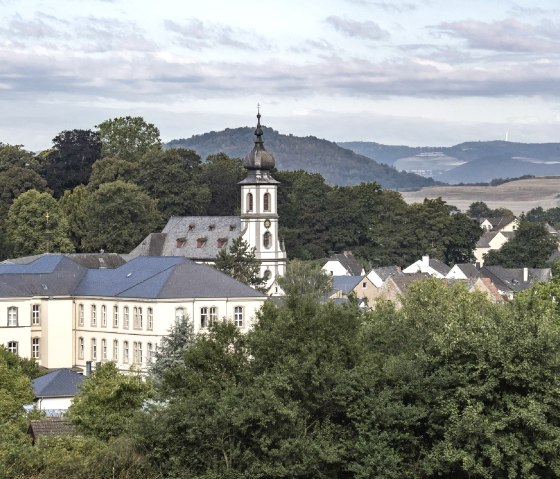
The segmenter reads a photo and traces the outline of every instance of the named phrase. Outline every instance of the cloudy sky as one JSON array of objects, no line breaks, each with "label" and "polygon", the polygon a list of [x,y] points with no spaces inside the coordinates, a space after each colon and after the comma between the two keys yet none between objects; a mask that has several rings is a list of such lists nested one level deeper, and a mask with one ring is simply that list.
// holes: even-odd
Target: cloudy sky
[{"label": "cloudy sky", "polygon": [[472,140],[506,139],[525,142],[560,142],[560,2],[556,0],[212,0],[0,0],[0,143],[22,144],[31,151],[50,147],[52,138],[64,129],[91,128],[105,119],[138,114],[159,127],[164,141],[216,130],[254,125],[257,103],[262,104],[263,123],[279,131],[300,136],[312,135],[335,141],[367,140],[388,144],[444,146]]}]

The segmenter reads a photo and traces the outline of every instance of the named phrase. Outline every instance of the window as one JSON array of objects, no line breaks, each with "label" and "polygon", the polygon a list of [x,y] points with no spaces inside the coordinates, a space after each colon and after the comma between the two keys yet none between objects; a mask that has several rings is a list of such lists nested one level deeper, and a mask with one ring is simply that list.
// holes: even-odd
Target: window
[{"label": "window", "polygon": [[80,359],[84,359],[84,338],[82,337],[81,336],[78,340],[78,358]]},{"label": "window", "polygon": [[123,361],[124,363],[128,363],[129,361],[129,342],[127,341],[123,341]]},{"label": "window", "polygon": [[270,232],[268,231],[266,231],[263,236],[263,246],[268,249],[269,248],[271,247],[272,241],[272,236]]},{"label": "window", "polygon": [[138,327],[139,329],[143,329],[143,311],[141,307],[139,307],[138,310]]},{"label": "window", "polygon": [[201,323],[201,328],[205,328],[208,327],[208,309],[207,307],[203,307],[202,306],[200,315]]},{"label": "window", "polygon": [[234,310],[234,322],[237,327],[242,327],[243,325],[243,307],[239,306],[236,306]]},{"label": "window", "polygon": [[197,248],[202,248],[206,245],[207,239],[208,238],[198,238],[197,241]]},{"label": "window", "polygon": [[18,326],[18,308],[13,306],[12,307],[8,307],[7,314],[8,312],[8,316],[7,325],[9,327],[14,327]]},{"label": "window", "polygon": [[96,360],[97,358],[97,343],[95,338],[92,338],[91,341],[91,358],[92,360]]},{"label": "window", "polygon": [[97,326],[97,314],[96,305],[92,305],[91,308],[91,326]]},{"label": "window", "polygon": [[270,210],[270,192],[269,194],[268,192],[264,194],[263,199],[263,207],[265,212],[269,212]]},{"label": "window", "polygon": [[7,347],[8,351],[12,353],[17,355],[18,353],[18,342],[16,341],[10,341],[7,343]]},{"label": "window", "polygon": [[364,289],[367,288],[367,282],[363,282],[362,285],[362,286]]},{"label": "window", "polygon": [[106,305],[102,305],[101,312],[102,312],[101,319],[101,325],[102,327],[106,327],[107,325],[107,310]]},{"label": "window", "polygon": [[114,340],[113,343],[113,359],[116,363],[118,361],[119,351],[119,344],[118,340]]},{"label": "window", "polygon": [[84,326],[84,306],[83,304],[79,304],[79,312],[78,314],[79,326]]},{"label": "window", "polygon": [[176,248],[184,248],[186,244],[186,238],[177,238],[176,241]]},{"label": "window", "polygon": [[116,304],[113,308],[113,326],[114,328],[118,328],[119,324],[119,312],[118,307]]},{"label": "window", "polygon": [[150,306],[147,310],[147,330],[153,330],[153,310]]},{"label": "window", "polygon": [[32,341],[32,358],[34,359],[38,359],[40,356],[40,339],[38,338],[33,338]]},{"label": "window", "polygon": [[129,307],[127,306],[125,306],[123,310],[123,328],[128,329],[129,327]]},{"label": "window", "polygon": [[140,307],[134,307],[133,310],[133,325],[134,329],[142,329],[143,325],[143,315],[142,308]]},{"label": "window", "polygon": [[32,307],[32,325],[39,325],[40,323],[40,305],[38,304],[33,304]]},{"label": "window", "polygon": [[209,310],[209,318],[208,325],[209,327],[213,325],[217,320],[217,308],[215,307],[210,307]]},{"label": "window", "polygon": [[107,341],[106,339],[102,339],[101,343],[102,347],[102,360],[106,360],[108,359],[107,352]]},{"label": "window", "polygon": [[252,193],[247,193],[246,200],[246,211],[248,212],[252,212],[253,210],[253,197]]},{"label": "window", "polygon": [[133,345],[133,362],[136,364],[141,364],[143,359],[142,347],[142,343],[140,342],[134,342]]},{"label": "window", "polygon": [[176,321],[182,321],[184,318],[185,317],[184,308],[177,308],[175,312],[175,317]]},{"label": "window", "polygon": [[147,345],[147,356],[146,358],[148,363],[152,361],[153,357],[153,346],[151,342],[148,342]]},{"label": "window", "polygon": [[228,242],[228,238],[221,238],[217,239],[217,248],[221,248],[220,249],[226,246]]}]

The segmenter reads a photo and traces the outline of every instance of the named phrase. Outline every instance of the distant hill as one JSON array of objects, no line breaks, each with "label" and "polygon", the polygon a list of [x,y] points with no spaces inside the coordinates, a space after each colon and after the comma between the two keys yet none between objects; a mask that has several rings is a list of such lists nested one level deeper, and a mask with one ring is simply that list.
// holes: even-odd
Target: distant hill
[{"label": "distant hill", "polygon": [[560,143],[531,144],[500,141],[487,141],[483,142],[466,142],[450,147],[423,147],[389,146],[373,142],[349,142],[337,143],[341,146],[379,162],[394,166],[398,169],[429,176],[439,181],[451,183],[472,182],[488,182],[496,178],[512,178],[524,175],[544,176],[549,175],[560,175]]},{"label": "distant hill", "polygon": [[[320,173],[328,183],[342,186],[374,181],[386,188],[395,189],[415,189],[436,184],[432,179],[410,173],[400,172],[397,169],[342,147],[333,142],[313,137],[299,137],[291,135],[285,135],[263,126],[265,147],[275,156],[277,169],[290,170],[302,169],[307,171]],[[248,153],[254,141],[254,128],[245,127],[215,132],[211,132],[185,139],[172,140],[164,146],[169,147],[181,147],[193,149],[204,159],[209,155],[222,152],[229,156],[242,158]]]}]

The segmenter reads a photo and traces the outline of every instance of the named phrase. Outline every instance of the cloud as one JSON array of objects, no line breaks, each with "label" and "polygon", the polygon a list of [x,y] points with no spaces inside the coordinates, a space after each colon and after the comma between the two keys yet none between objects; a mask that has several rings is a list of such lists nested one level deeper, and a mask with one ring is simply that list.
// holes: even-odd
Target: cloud
[{"label": "cloud", "polygon": [[184,47],[195,50],[199,50],[208,49],[217,46],[225,46],[236,49],[248,50],[252,50],[256,49],[261,38],[255,38],[247,32],[239,29],[234,29],[225,25],[205,23],[198,19],[193,18],[181,24],[171,20],[164,20],[164,26],[169,31],[177,34],[179,44]]},{"label": "cloud", "polygon": [[402,13],[416,10],[419,7],[415,4],[411,3],[386,2],[373,2],[373,5],[386,11],[391,12]]},{"label": "cloud", "polygon": [[52,16],[39,13],[36,14],[34,19],[28,20],[19,15],[15,15],[6,25],[6,27],[0,29],[0,33],[7,36],[12,39],[52,39],[61,38],[65,36],[63,29],[66,23]]},{"label": "cloud", "polygon": [[325,21],[333,27],[338,32],[348,37],[353,37],[374,40],[379,40],[389,38],[389,33],[381,28],[378,24],[372,21],[364,21],[362,22],[337,16],[328,16]]},{"label": "cloud", "polygon": [[437,26],[436,30],[448,35],[465,40],[469,47],[478,49],[505,52],[560,53],[560,33],[558,27],[549,23],[543,23],[538,26],[526,24],[514,19],[508,19],[490,23],[478,21],[445,22]]}]

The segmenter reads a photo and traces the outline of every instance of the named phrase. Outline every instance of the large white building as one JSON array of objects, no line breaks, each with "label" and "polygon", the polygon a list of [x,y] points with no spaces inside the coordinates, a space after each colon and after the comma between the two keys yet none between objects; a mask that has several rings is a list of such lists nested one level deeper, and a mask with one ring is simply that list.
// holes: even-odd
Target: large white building
[{"label": "large white building", "polygon": [[257,113],[256,137],[254,147],[245,157],[244,165],[248,173],[246,178],[240,182],[241,190],[241,216],[197,216],[171,217],[161,233],[151,233],[130,253],[130,257],[147,256],[183,256],[200,263],[213,263],[220,249],[229,247],[231,240],[240,236],[254,249],[256,258],[261,261],[260,276],[266,279],[265,287],[269,295],[281,294],[276,282],[277,278],[284,275],[287,259],[285,249],[279,237],[277,202],[277,190],[279,182],[272,177],[270,172],[275,166],[274,157],[265,149],[262,137],[263,133],[260,122],[261,114]]},{"label": "large white building", "polygon": [[176,318],[188,316],[193,323],[195,333],[204,330],[215,321],[225,318],[232,321],[243,331],[251,328],[257,312],[266,300],[266,296],[207,265],[198,264],[184,257],[139,257],[115,268],[89,268],[81,264],[77,255],[46,254],[36,258],[0,265],[0,344],[23,357],[35,359],[39,365],[48,368],[85,368],[87,361],[97,362],[113,360],[123,371],[133,365],[145,368],[162,336],[166,335]]}]

